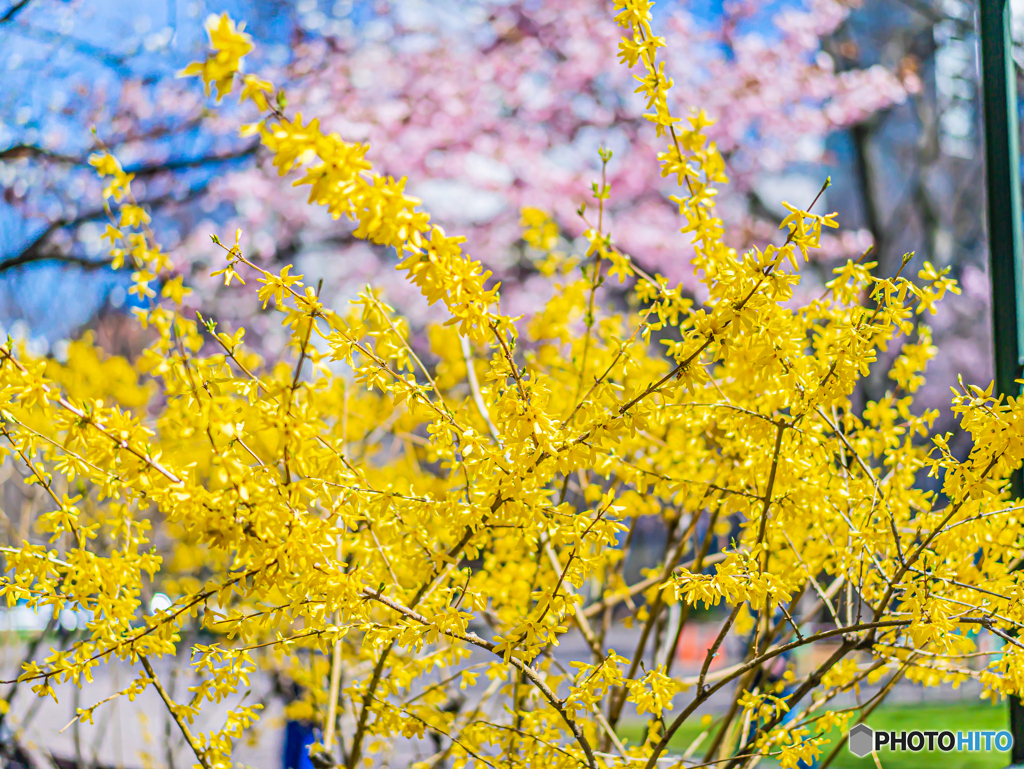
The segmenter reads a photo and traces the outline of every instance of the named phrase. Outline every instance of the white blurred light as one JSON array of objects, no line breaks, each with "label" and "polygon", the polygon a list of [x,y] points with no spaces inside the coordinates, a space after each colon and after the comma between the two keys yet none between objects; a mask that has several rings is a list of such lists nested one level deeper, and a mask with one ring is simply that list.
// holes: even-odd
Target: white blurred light
[{"label": "white blurred light", "polygon": [[69,632],[74,631],[78,625],[78,618],[76,612],[69,609],[64,609],[58,614],[59,623],[63,629]]},{"label": "white blurred light", "polygon": [[173,605],[173,602],[170,597],[163,593],[155,593],[150,602],[150,613],[154,614],[158,612],[165,611]]}]

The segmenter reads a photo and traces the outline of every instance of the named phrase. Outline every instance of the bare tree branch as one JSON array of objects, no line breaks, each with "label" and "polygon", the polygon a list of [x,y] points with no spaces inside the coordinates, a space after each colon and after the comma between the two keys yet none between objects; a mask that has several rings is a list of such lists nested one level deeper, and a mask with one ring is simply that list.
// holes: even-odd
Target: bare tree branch
[{"label": "bare tree branch", "polygon": [[[29,244],[19,253],[0,261],[0,273],[30,264],[44,262],[61,262],[75,265],[87,269],[96,269],[108,266],[112,261],[108,259],[92,259],[62,252],[50,247],[51,238],[60,230],[77,227],[88,222],[102,220],[108,215],[104,209],[96,209],[69,219],[59,219],[52,222]],[[206,182],[190,190],[183,196],[168,194],[140,203],[152,209],[174,204],[183,204],[200,196],[210,184]]]},{"label": "bare tree branch", "polygon": [[[122,75],[128,75],[128,69],[125,64],[126,57],[111,53],[88,42],[68,35],[44,28],[31,26],[24,24],[19,24],[13,28],[14,34],[41,41],[58,44],[69,44],[76,52],[93,59],[99,62]],[[4,20],[0,19],[0,24]]]},{"label": "bare tree branch", "polygon": [[932,23],[935,24],[945,21],[950,21],[960,24],[968,24],[970,21],[949,15],[926,0],[898,0],[898,2],[914,12],[922,16]]},{"label": "bare tree branch", "polygon": [[0,161],[6,161],[17,160],[25,158],[32,158],[43,157],[66,164],[73,165],[83,165],[82,161],[76,157],[60,154],[34,145],[18,144],[10,147],[4,150],[0,151]]},{"label": "bare tree branch", "polygon": [[0,18],[0,24],[8,23],[14,19],[32,0],[20,0],[14,3]]},{"label": "bare tree branch", "polygon": [[[157,163],[127,167],[125,171],[139,177],[149,177],[163,173],[201,167],[218,163],[241,159],[254,155],[261,143],[255,142],[245,147],[225,153],[218,153],[192,158],[184,158]],[[34,145],[19,144],[0,151],[0,161],[27,158],[41,158],[67,165],[88,167],[88,159],[54,152]]]}]

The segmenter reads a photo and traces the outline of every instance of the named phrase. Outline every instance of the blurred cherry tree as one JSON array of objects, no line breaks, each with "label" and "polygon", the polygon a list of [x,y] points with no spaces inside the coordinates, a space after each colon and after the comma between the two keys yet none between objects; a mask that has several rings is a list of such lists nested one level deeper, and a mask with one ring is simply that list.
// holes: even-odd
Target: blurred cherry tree
[{"label": "blurred cherry tree", "polygon": [[[618,40],[601,2],[559,0],[536,4],[336,3],[327,10],[307,1],[293,7],[247,6],[251,32],[290,43],[278,62],[292,108],[320,113],[333,131],[369,141],[380,166],[409,169],[409,189],[426,200],[442,222],[471,233],[471,249],[503,280],[526,288],[511,294],[528,311],[535,268],[519,239],[520,208],[529,206],[553,212],[560,234],[570,240],[585,227],[578,213],[562,201],[587,199],[602,146],[615,152],[609,175],[612,230],[616,239],[650,271],[685,280],[690,270],[685,237],[650,240],[651,222],[676,215],[649,143],[640,138],[654,129],[637,117],[635,83],[611,65]],[[175,221],[173,255],[183,274],[210,269],[204,202],[211,169],[234,162],[240,169],[215,183],[235,206],[236,222],[264,260],[315,259],[336,282],[326,290],[345,294],[387,265],[391,255],[350,243],[345,224],[315,218],[250,143],[228,132],[172,78],[147,64],[147,52],[164,48],[184,59],[200,41],[170,26],[152,31],[132,54],[104,54],[103,64],[118,75],[113,83],[77,84],[50,106],[51,115],[10,125],[4,132],[4,200],[16,211],[25,238],[10,238],[0,268],[24,284],[28,265],[61,263],[79,271],[97,268],[103,212],[75,203],[91,197],[84,157],[97,145],[111,146],[130,159],[150,206]],[[728,216],[744,224],[749,243],[773,238],[779,217],[761,204],[757,186],[795,163],[821,166],[827,136],[904,99],[919,83],[878,65],[838,72],[820,42],[844,22],[851,9],[836,0],[814,0],[806,5],[780,4],[769,15],[754,2],[730,3],[718,14],[676,3],[666,7],[673,71],[685,73],[678,98],[706,106],[732,179]],[[9,9],[2,29],[8,38],[29,37],[51,0],[34,0]],[[863,231],[847,231],[832,243],[835,256],[862,252],[870,242]],[[794,203],[813,196],[825,175],[791,189]],[[74,124],[98,126],[94,142],[87,146]],[[85,6],[63,9],[75,28]],[[642,224],[615,228],[615,217]],[[17,114],[27,108],[12,104],[4,108]]]},{"label": "blurred cherry tree", "polygon": [[[374,159],[386,168],[409,168],[409,190],[424,199],[442,222],[471,233],[470,249],[501,277],[527,286],[517,294],[526,312],[537,297],[529,288],[533,266],[518,240],[520,209],[531,207],[553,212],[560,232],[570,240],[586,227],[571,201],[583,202],[600,166],[599,147],[614,150],[608,177],[611,230],[618,243],[647,269],[684,282],[691,273],[686,238],[651,236],[678,214],[644,135],[654,129],[638,115],[631,78],[609,66],[619,41],[599,2],[561,1],[496,8],[477,28],[452,35],[434,15],[398,5],[383,40],[318,37],[296,46],[288,71],[290,104],[298,110],[327,116],[322,121],[345,136],[369,141]],[[756,183],[796,162],[821,164],[826,136],[906,97],[903,85],[881,65],[836,74],[830,57],[820,50],[820,39],[841,24],[849,9],[831,0],[819,0],[805,10],[785,7],[769,19],[756,12],[755,3],[729,3],[715,27],[700,23],[680,5],[669,10],[671,68],[688,78],[676,84],[682,100],[703,105],[716,124],[710,131],[726,157],[731,180],[729,217],[745,223],[750,242],[773,238],[779,220],[757,215]],[[388,255],[344,244],[345,226],[314,218],[297,191],[283,208],[276,170],[258,162],[220,185],[236,203],[240,225],[263,257],[272,259],[281,252],[318,252],[343,285],[377,272]],[[836,255],[862,252],[870,242],[860,233],[848,233],[833,244]],[[795,202],[809,202],[823,182],[825,175],[790,192]]]}]

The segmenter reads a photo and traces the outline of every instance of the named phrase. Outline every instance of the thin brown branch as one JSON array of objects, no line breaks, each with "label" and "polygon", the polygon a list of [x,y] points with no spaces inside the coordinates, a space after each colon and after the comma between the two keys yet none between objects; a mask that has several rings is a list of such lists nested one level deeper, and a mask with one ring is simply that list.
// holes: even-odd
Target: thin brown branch
[{"label": "thin brown branch", "polygon": [[172,700],[145,655],[139,654],[139,659],[157,691],[172,717],[178,725],[186,742],[197,758],[204,769],[213,769],[206,751],[199,747],[186,722],[180,711],[180,706]]}]

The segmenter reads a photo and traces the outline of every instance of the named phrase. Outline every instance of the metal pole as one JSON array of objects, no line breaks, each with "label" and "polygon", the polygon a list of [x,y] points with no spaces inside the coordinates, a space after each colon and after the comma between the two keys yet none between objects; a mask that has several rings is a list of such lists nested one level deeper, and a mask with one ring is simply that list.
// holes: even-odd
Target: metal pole
[{"label": "metal pole", "polygon": [[[1010,11],[1008,0],[980,0],[980,43],[986,146],[987,205],[996,389],[1001,394],[1018,395],[1021,389],[1014,381],[1021,378],[1022,368],[1021,352],[1024,348],[1024,325],[1021,321],[1024,304],[1024,251],[1022,245],[1021,190],[1015,66],[1011,57],[1010,36]],[[1014,740],[1011,756],[1012,764],[1024,763],[1024,706],[1019,698],[1010,699],[1011,730]],[[1019,468],[1012,476],[1012,492],[1015,499],[1024,496],[1022,474]]]}]

